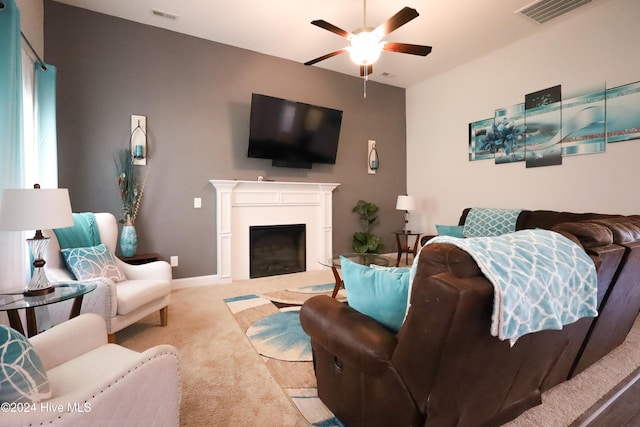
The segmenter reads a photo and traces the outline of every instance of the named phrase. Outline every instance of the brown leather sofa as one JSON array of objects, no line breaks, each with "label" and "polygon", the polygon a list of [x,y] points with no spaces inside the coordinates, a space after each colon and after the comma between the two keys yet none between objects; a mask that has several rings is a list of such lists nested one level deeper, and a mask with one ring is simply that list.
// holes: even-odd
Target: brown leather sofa
[{"label": "brown leather sofa", "polygon": [[303,305],[300,315],[302,326],[311,338],[319,397],[345,426],[489,426],[502,424],[516,417],[529,408],[541,403],[541,393],[580,372],[622,342],[633,324],[640,306],[640,221],[638,217],[541,211],[523,211],[516,224],[519,229],[535,227],[553,229],[580,244],[594,261],[598,276],[598,303],[599,317],[582,319],[559,330],[551,330],[525,335],[512,346],[490,335],[493,288],[468,253],[452,245],[441,243],[430,244],[422,248],[410,299],[411,305],[406,320],[397,334],[392,333],[372,319],[329,297],[315,296]]}]

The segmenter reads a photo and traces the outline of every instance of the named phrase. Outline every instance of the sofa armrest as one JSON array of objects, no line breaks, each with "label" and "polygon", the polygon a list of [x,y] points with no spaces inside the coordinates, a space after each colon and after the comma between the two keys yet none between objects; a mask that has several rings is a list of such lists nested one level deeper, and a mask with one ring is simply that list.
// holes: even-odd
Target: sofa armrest
[{"label": "sofa armrest", "polygon": [[104,320],[99,315],[88,313],[69,320],[58,325],[40,334],[31,337],[30,340],[41,360],[45,369],[48,370],[76,357],[89,351],[99,347],[107,343],[107,334]]},{"label": "sofa armrest", "polygon": [[116,261],[119,267],[126,277],[130,280],[157,279],[171,281],[172,279],[172,272],[170,264],[165,261],[156,261],[144,264],[136,265],[128,264],[118,259]]},{"label": "sofa armrest", "polygon": [[300,311],[300,318],[301,324],[306,333],[315,341],[344,361],[357,366],[364,372],[373,375],[377,374],[386,369],[395,349],[397,342],[396,336],[373,319],[330,297],[322,295],[311,298],[305,302]]}]

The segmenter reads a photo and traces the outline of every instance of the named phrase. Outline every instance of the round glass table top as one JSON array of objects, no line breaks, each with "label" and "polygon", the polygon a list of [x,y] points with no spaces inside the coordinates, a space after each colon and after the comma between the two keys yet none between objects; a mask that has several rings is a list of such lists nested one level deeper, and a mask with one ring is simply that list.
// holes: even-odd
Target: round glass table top
[{"label": "round glass table top", "polygon": [[97,285],[93,283],[88,284],[84,283],[62,283],[53,286],[54,291],[47,294],[35,296],[25,296],[21,293],[9,294],[0,294],[0,311],[16,309],[22,309],[46,305],[56,303],[78,297],[86,294],[96,289]]},{"label": "round glass table top", "polygon": [[353,262],[363,265],[367,266],[373,264],[385,267],[390,265],[389,259],[385,257],[378,254],[364,253],[350,253],[348,254],[342,254],[338,256],[332,258],[328,260],[321,260],[320,264],[324,266],[329,267],[341,268],[341,263],[340,256],[341,256]]}]

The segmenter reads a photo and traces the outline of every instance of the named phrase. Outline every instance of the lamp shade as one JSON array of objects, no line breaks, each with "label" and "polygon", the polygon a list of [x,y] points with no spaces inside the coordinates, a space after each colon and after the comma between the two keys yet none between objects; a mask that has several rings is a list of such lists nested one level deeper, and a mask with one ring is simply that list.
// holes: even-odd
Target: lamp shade
[{"label": "lamp shade", "polygon": [[11,231],[41,230],[46,229],[69,227],[74,225],[68,189],[4,189],[0,203],[0,230]]},{"label": "lamp shade", "polygon": [[416,202],[414,197],[406,195],[398,195],[396,206],[397,211],[398,210],[402,210],[407,211],[415,210],[416,206]]}]

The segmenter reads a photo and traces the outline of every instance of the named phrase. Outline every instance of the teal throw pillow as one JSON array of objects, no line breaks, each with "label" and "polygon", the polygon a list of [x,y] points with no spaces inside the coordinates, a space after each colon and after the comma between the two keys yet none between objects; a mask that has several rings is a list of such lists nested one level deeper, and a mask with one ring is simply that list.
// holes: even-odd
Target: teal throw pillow
[{"label": "teal throw pillow", "polygon": [[29,341],[21,334],[6,325],[0,325],[0,364],[1,368],[0,383],[0,403],[34,403],[50,398],[52,394],[51,389],[46,372],[40,359]]},{"label": "teal throw pillow", "polygon": [[409,283],[409,268],[394,269],[369,267],[358,264],[341,256],[341,269],[348,302],[350,307],[374,319],[392,331],[397,332],[402,325],[406,312]]},{"label": "teal throw pillow", "polygon": [[464,238],[463,230],[464,226],[439,225],[436,225],[436,229],[439,236],[447,236],[459,238]]},{"label": "teal throw pillow", "polygon": [[93,247],[62,249],[61,251],[66,264],[77,280],[87,280],[97,278],[108,278],[115,282],[126,280],[126,278],[119,268],[110,250],[104,243]]}]

